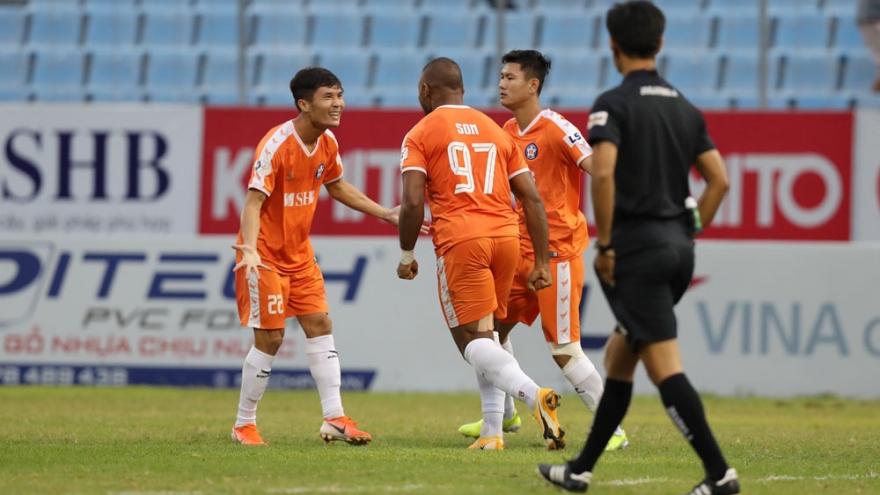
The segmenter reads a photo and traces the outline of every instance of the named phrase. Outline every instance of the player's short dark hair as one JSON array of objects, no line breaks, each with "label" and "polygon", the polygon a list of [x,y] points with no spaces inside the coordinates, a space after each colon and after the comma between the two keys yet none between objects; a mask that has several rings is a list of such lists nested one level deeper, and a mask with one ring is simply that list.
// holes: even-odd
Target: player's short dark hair
[{"label": "player's short dark hair", "polygon": [[502,56],[502,63],[518,63],[528,78],[537,78],[539,82],[538,92],[539,96],[544,86],[544,81],[551,68],[551,61],[540,52],[535,50],[512,50]]},{"label": "player's short dark hair", "polygon": [[644,59],[653,57],[658,53],[665,26],[665,16],[659,8],[649,1],[640,0],[615,3],[606,14],[606,26],[611,38],[623,53],[629,56]]},{"label": "player's short dark hair", "polygon": [[301,98],[310,102],[318,88],[325,87],[343,87],[337,76],[327,69],[319,67],[307,67],[297,72],[290,82],[290,89],[298,109],[300,110],[298,102]]}]

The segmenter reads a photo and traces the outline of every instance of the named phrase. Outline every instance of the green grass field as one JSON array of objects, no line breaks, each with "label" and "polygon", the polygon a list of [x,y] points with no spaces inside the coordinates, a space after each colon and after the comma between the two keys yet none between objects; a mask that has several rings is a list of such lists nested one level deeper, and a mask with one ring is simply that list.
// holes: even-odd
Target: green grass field
[{"label": "green grass field", "polygon": [[[0,390],[0,494],[56,495],[61,494],[192,495],[201,494],[543,494],[558,493],[534,473],[538,462],[563,462],[582,447],[590,417],[576,396],[566,395],[559,411],[570,449],[558,452],[545,451],[535,421],[528,419],[518,434],[507,436],[504,452],[467,451],[470,441],[457,433],[458,424],[479,418],[478,394],[431,394],[343,393],[345,407],[375,439],[370,446],[327,445],[319,438],[320,410],[317,392],[269,390],[260,406],[258,423],[268,447],[244,447],[229,440],[239,392],[227,390],[126,387],[122,389],[14,387]],[[880,494],[880,401],[855,401],[830,398],[783,400],[705,398],[707,414],[731,464],[738,469],[745,494]],[[590,494],[682,494],[703,477],[699,462],[666,415],[656,397],[636,397],[624,426],[632,443],[631,449],[603,456],[596,469]]]}]

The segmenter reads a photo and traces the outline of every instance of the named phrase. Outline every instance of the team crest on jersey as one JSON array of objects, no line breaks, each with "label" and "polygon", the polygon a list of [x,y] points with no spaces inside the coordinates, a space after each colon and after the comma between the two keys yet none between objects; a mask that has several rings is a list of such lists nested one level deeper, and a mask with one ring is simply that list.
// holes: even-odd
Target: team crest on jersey
[{"label": "team crest on jersey", "polygon": [[318,168],[316,172],[316,179],[320,179],[324,173],[325,167],[324,163],[321,163]]},{"label": "team crest on jersey", "polygon": [[534,143],[529,143],[525,149],[525,157],[530,160],[534,160],[538,155],[538,146]]},{"label": "team crest on jersey", "polygon": [[268,176],[271,172],[271,165],[268,163],[262,163],[262,160],[257,160],[254,166],[255,174],[260,177],[264,177]]},{"label": "team crest on jersey", "polygon": [[292,171],[293,170],[288,170],[286,174],[286,180],[292,180],[294,179],[294,175]]}]

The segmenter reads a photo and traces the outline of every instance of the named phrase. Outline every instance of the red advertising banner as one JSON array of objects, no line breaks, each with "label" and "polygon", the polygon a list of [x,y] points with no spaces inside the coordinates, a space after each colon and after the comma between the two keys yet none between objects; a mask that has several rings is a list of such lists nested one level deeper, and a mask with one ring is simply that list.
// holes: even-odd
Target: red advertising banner
[{"label": "red advertising banner", "polygon": [[[725,112],[706,114],[710,132],[725,160],[731,182],[731,189],[711,227],[704,234],[704,238],[750,240],[827,240],[844,241],[850,239],[853,116],[852,112],[770,113]],[[269,129],[296,115],[295,110],[275,110],[206,108],[205,113],[205,144],[203,150],[202,192],[198,230],[203,234],[227,234],[237,232],[255,146]],[[400,203],[399,152],[404,136],[423,115],[420,111],[346,110],[341,127],[333,130],[338,139],[345,169],[344,178],[378,202],[389,207]],[[313,235],[396,235],[396,230],[383,222],[350,210],[322,194],[313,226]],[[588,112],[565,112],[565,116],[578,127],[585,128]],[[510,117],[506,110],[489,113],[499,124]],[[690,184],[696,196],[704,185],[695,173]]]}]

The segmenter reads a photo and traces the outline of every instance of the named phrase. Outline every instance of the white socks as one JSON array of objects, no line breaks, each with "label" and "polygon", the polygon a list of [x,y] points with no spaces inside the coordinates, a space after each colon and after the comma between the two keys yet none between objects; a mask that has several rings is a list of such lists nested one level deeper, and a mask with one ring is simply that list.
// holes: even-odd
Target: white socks
[{"label": "white socks", "polygon": [[466,347],[463,354],[466,361],[474,367],[476,371],[501,390],[522,400],[530,409],[534,411],[538,385],[522,371],[514,357],[502,349],[494,340],[485,338],[477,338],[469,343]]},{"label": "white socks", "polygon": [[[574,363],[574,360],[570,361],[563,369],[564,376],[571,382],[579,396],[584,403],[594,415],[604,390],[604,385],[601,377],[593,364],[588,359]],[[614,435],[623,435],[624,433],[619,424],[615,431]]]},{"label": "white socks", "polygon": [[[512,418],[516,412],[513,398],[511,395],[505,394],[504,405],[504,415],[503,419],[508,420]],[[503,349],[512,356],[514,355],[513,350],[512,342],[508,335],[508,339],[504,343],[500,344]],[[496,339],[498,339],[498,335],[496,331]]]},{"label": "white socks", "polygon": [[305,347],[310,371],[318,390],[322,405],[323,417],[329,419],[344,416],[340,392],[341,384],[341,374],[339,361],[332,334],[318,337],[307,339]]},{"label": "white socks", "polygon": [[264,353],[252,346],[245,360],[242,371],[240,401],[235,426],[240,427],[250,424],[255,424],[257,404],[261,399],[266,389],[271,371],[271,365],[275,357]]}]

